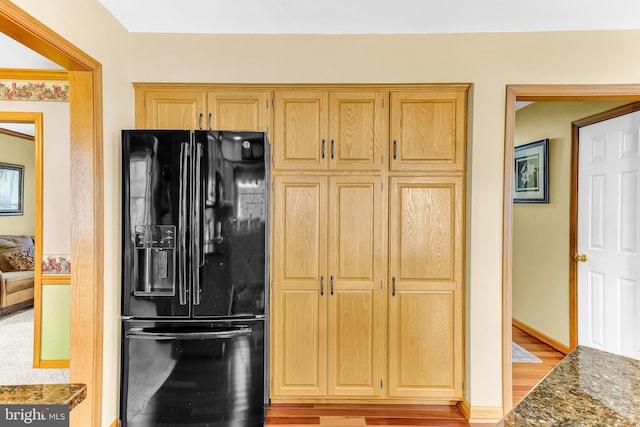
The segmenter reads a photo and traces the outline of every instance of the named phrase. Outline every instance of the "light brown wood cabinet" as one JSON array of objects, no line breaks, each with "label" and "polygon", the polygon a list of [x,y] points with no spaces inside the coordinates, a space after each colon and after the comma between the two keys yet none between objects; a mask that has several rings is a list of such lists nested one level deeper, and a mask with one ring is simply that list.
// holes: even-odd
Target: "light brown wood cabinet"
[{"label": "light brown wood cabinet", "polygon": [[453,399],[462,399],[463,368],[462,363],[463,340],[462,309],[463,225],[463,204],[462,177],[391,177],[390,213],[389,264],[392,288],[389,304],[389,396],[394,397],[415,397]]},{"label": "light brown wood cabinet", "polygon": [[388,142],[388,118],[385,114],[388,109],[388,91],[319,91],[277,91],[274,95],[274,125],[273,150],[275,154],[274,170],[309,170],[324,171],[328,170],[371,171],[379,171],[385,168],[387,159],[385,155]]},{"label": "light brown wood cabinet", "polygon": [[381,177],[357,176],[326,177],[320,176],[303,178],[275,176],[274,209],[281,213],[274,223],[274,257],[281,259],[274,271],[275,286],[272,302],[274,328],[272,337],[274,366],[273,379],[273,397],[339,396],[360,397],[375,397],[381,395],[384,372],[386,323],[378,320],[386,317],[386,295],[380,284],[383,280],[381,225],[383,192]]},{"label": "light brown wood cabinet", "polygon": [[188,91],[180,90],[172,91],[160,90],[158,91],[148,91],[144,93],[142,100],[142,111],[137,110],[136,115],[136,127],[140,128],[159,129],[201,129],[205,120],[206,94],[204,91]]},{"label": "light brown wood cabinet", "polygon": [[267,130],[271,144],[272,202],[271,220],[270,371],[272,401],[282,402],[438,402],[462,400],[464,371],[463,342],[464,191],[467,85],[170,85],[136,84],[136,125],[141,128],[166,128],[248,130]]},{"label": "light brown wood cabinet", "polygon": [[390,131],[391,137],[391,171],[463,171],[465,158],[466,129],[466,91],[421,91],[395,91],[390,93],[391,101]]},{"label": "light brown wood cabinet", "polygon": [[136,90],[137,107],[136,112],[136,127],[152,129],[178,129],[201,130],[213,129],[222,130],[249,130],[266,131],[268,127],[268,111],[271,95],[270,91],[261,91],[234,89],[218,89],[214,91],[205,89],[189,90],[182,88],[166,88],[148,89],[144,86]]}]

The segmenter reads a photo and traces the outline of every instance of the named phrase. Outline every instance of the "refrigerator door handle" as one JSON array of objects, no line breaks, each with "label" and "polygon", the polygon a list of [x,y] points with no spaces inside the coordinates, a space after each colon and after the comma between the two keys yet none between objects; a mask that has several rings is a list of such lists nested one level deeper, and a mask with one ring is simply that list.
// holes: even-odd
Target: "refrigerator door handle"
[{"label": "refrigerator door handle", "polygon": [[202,205],[201,198],[202,196],[201,173],[202,153],[203,149],[202,145],[196,142],[194,146],[193,175],[192,184],[193,182],[193,190],[192,199],[193,203],[192,210],[192,234],[191,245],[192,251],[191,274],[193,286],[193,305],[200,305],[200,280],[199,269],[204,263],[204,259],[200,258],[204,256],[204,251],[201,251],[201,213]]},{"label": "refrigerator door handle", "polygon": [[222,331],[190,332],[150,332],[146,331],[142,328],[134,328],[124,334],[126,338],[138,339],[161,340],[165,341],[170,340],[204,340],[225,339],[243,336],[247,336],[252,334],[252,328],[248,327],[245,328]]},{"label": "refrigerator door handle", "polygon": [[187,230],[187,217],[188,207],[187,209],[188,185],[189,181],[188,176],[189,152],[189,143],[182,143],[180,146],[180,158],[181,172],[179,178],[179,222],[178,226],[179,232],[179,264],[178,269],[179,276],[178,280],[179,296],[179,304],[183,306],[187,304],[187,284],[188,280],[187,261],[187,240],[186,236]]}]

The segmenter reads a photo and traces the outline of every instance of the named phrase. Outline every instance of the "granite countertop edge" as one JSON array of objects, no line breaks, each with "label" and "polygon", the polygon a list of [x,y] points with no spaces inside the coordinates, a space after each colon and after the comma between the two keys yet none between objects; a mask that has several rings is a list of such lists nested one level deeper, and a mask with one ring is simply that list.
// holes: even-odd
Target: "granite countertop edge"
[{"label": "granite countertop edge", "polygon": [[69,410],[73,409],[86,398],[87,388],[85,384],[75,383],[69,384],[35,384],[13,385],[6,385],[0,386],[0,404],[6,405],[9,404],[23,405],[36,404],[64,404],[69,405]]}]

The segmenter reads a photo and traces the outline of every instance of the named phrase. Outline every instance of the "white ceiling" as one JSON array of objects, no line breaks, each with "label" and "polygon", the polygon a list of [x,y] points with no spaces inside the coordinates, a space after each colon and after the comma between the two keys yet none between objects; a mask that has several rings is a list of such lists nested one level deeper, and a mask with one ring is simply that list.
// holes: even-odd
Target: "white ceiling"
[{"label": "white ceiling", "polygon": [[202,33],[305,34],[376,34],[544,31],[627,29],[640,29],[640,1],[635,0],[394,0],[153,0],[99,0],[130,32]]}]

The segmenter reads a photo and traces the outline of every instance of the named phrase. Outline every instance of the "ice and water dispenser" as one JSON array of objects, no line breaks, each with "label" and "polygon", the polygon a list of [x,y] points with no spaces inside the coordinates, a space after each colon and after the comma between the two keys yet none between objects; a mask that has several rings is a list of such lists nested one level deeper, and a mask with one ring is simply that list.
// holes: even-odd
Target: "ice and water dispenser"
[{"label": "ice and water dispenser", "polygon": [[135,286],[134,295],[141,296],[175,296],[175,239],[176,227],[171,225],[136,225],[135,230],[135,243],[138,265],[138,280]]}]

